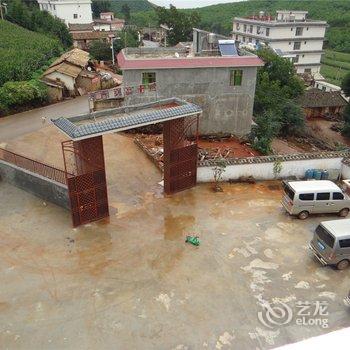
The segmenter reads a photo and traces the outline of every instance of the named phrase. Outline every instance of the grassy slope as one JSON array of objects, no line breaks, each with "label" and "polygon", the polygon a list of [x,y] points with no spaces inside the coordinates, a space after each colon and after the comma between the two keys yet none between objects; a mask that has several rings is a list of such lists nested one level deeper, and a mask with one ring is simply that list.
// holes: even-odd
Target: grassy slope
[{"label": "grassy slope", "polygon": [[30,31],[7,21],[0,20],[0,86],[5,82],[11,80],[17,81],[30,79],[33,73],[47,63],[50,58],[57,56],[62,49],[58,40],[52,39],[42,34]]},{"label": "grassy slope", "polygon": [[321,73],[326,79],[328,81],[333,84],[340,85],[342,79],[350,70],[350,54],[337,52],[329,50],[326,50],[326,52],[322,59]]}]

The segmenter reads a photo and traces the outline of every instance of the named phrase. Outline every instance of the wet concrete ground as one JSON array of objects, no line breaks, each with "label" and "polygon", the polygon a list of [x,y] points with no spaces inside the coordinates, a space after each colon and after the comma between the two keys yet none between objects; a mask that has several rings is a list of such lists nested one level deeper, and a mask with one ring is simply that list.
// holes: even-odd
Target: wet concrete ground
[{"label": "wet concrete ground", "polygon": [[[253,185],[225,184],[223,193],[215,193],[205,184],[165,199],[157,185],[158,175],[154,174],[138,186],[136,180],[121,178],[119,188],[132,181],[126,192],[118,193],[117,185],[110,187],[110,202],[117,208],[124,207],[106,220],[72,230],[69,212],[38,199],[5,183],[0,182],[0,281],[0,345],[5,349],[267,349],[344,327],[349,326],[349,312],[341,301],[350,288],[350,270],[338,271],[328,267],[322,267],[312,257],[307,248],[314,229],[321,220],[338,218],[333,216],[317,216],[301,222],[286,215],[280,205],[281,192],[277,183],[264,183]],[[327,312],[328,328],[312,325],[301,326],[296,324],[297,301],[328,302]],[[276,316],[275,321],[281,325],[264,326],[257,316],[263,310],[262,305],[276,306],[278,301],[285,302],[294,314],[292,321]],[[185,243],[186,234],[200,235],[201,244],[198,248]],[[138,164],[131,163],[135,173],[148,174],[147,165],[139,170]],[[114,168],[107,163],[109,178]]]}]

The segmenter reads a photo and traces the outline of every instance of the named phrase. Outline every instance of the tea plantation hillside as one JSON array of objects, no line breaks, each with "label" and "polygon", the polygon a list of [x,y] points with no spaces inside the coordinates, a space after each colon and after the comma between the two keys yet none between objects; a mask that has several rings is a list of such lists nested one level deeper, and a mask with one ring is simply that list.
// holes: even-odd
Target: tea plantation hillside
[{"label": "tea plantation hillside", "polygon": [[49,59],[59,55],[61,53],[62,49],[61,45],[58,40],[50,38],[42,34],[30,31],[19,26],[4,20],[0,20],[0,88],[6,81],[22,81],[31,79],[34,72],[48,63]]}]

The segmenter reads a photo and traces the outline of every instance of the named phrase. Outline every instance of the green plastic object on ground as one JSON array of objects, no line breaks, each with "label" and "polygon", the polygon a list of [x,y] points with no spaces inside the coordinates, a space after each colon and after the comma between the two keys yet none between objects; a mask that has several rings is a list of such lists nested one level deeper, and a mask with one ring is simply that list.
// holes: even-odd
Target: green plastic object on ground
[{"label": "green plastic object on ground", "polygon": [[200,244],[199,238],[197,236],[193,237],[195,236],[187,236],[186,239],[186,243],[191,243],[192,245],[199,246]]}]

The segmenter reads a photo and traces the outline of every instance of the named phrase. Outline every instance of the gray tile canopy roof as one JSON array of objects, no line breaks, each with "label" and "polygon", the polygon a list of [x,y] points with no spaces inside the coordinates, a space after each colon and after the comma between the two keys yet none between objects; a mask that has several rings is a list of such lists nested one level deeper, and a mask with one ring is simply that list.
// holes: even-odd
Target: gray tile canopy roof
[{"label": "gray tile canopy roof", "polygon": [[[164,121],[198,115],[202,113],[202,109],[196,105],[176,98],[172,98],[151,103],[132,106],[126,106],[92,113],[69,118],[65,118],[61,117],[57,119],[51,119],[52,123],[73,140],[79,140],[109,133],[127,130],[147,125],[159,123]],[[99,118],[103,118],[103,120],[98,121]]]}]

